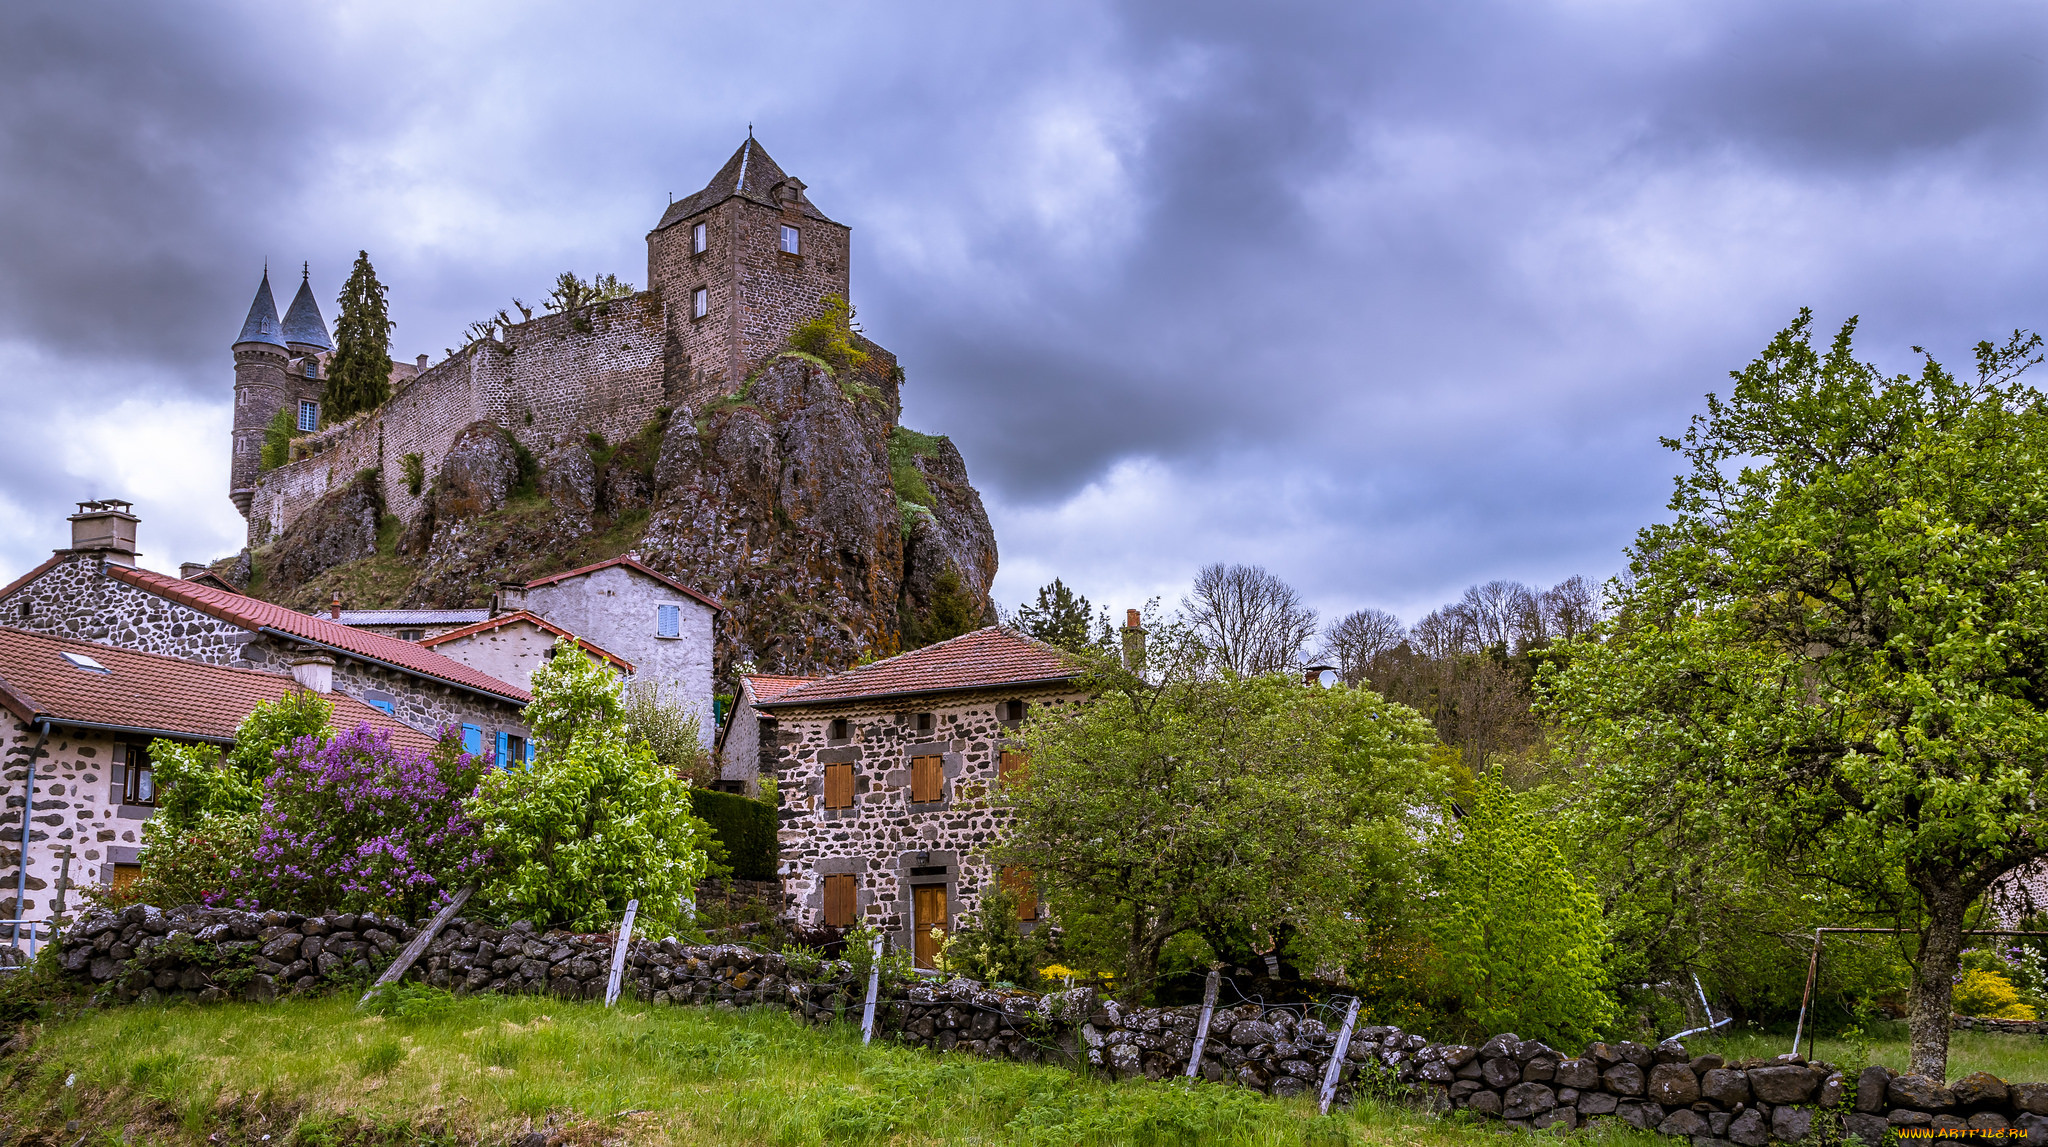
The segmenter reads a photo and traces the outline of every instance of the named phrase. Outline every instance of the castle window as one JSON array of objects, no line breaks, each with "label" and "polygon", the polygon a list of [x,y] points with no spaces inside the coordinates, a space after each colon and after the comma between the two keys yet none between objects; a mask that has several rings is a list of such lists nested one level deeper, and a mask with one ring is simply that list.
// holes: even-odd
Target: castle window
[{"label": "castle window", "polygon": [[309,356],[304,362],[304,375],[308,378],[319,378],[318,360]]},{"label": "castle window", "polygon": [[708,314],[708,288],[700,287],[693,292],[692,299],[692,319],[704,319]]},{"label": "castle window", "polygon": [[664,638],[676,638],[680,636],[680,607],[675,605],[658,605],[657,610],[657,636]]},{"label": "castle window", "polygon": [[783,253],[795,255],[800,253],[800,233],[797,227],[783,224],[780,229],[780,248]]},{"label": "castle window", "polygon": [[705,223],[700,222],[693,225],[691,232],[691,254],[703,254],[707,249],[707,231]]},{"label": "castle window", "polygon": [[319,424],[319,403],[312,401],[301,401],[299,405],[297,425],[299,430],[308,432],[316,430]]}]

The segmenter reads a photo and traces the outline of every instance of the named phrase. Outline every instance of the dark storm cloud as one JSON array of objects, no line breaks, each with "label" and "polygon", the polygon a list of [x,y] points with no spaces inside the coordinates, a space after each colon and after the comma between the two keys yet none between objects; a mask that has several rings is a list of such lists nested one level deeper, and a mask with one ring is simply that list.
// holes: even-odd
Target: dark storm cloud
[{"label": "dark storm cloud", "polygon": [[[226,349],[266,255],[282,297],[303,257],[327,310],[353,252],[367,247],[392,290],[397,354],[436,353],[516,293],[533,302],[563,267],[644,277],[641,237],[667,199],[698,187],[754,122],[768,148],[855,237],[854,293],[869,331],[907,364],[906,422],[956,439],[996,513],[1010,601],[1055,572],[1105,598],[1171,590],[1208,559],[1264,561],[1334,610],[1365,603],[1422,609],[1476,579],[1612,572],[1633,529],[1661,512],[1673,460],[1656,446],[1803,304],[1830,322],[1861,312],[1869,354],[1893,363],[1916,341],[1959,363],[1976,337],[2040,321],[2044,87],[2048,89],[2048,15],[2029,5],[1234,4],[1163,2],[1114,5],[837,5],[400,8],[10,6],[0,17],[0,394],[7,411],[87,424],[109,399],[225,403]],[[0,467],[0,511],[49,526],[91,467],[15,461]],[[186,554],[231,548],[236,520],[222,497],[217,524],[171,540]],[[0,547],[10,569],[51,543],[42,533]],[[224,467],[224,451],[198,447],[168,465]]]}]

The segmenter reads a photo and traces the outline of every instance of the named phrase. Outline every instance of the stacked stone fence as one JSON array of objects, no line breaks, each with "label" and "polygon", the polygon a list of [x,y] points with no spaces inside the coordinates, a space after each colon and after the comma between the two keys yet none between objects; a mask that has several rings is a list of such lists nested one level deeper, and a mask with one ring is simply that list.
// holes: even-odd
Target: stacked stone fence
[{"label": "stacked stone fence", "polygon": [[[1859,1139],[1874,1147],[1891,1133],[2008,1136],[2048,1142],[2048,1084],[2010,1084],[1982,1072],[1948,1084],[1872,1065],[1851,1080],[1830,1064],[1790,1055],[1734,1063],[1712,1054],[1690,1057],[1681,1044],[1593,1043],[1576,1056],[1506,1033],[1478,1046],[1436,1043],[1393,1027],[1368,1024],[1355,1029],[1338,1072],[1337,1103],[1363,1093],[1526,1129],[1572,1129],[1605,1120],[1693,1140],[1693,1147]],[[923,978],[889,988],[877,1009],[877,1036],[931,1049],[1074,1067],[1121,1079],[1166,1079],[1186,1074],[1192,1058],[1199,1078],[1285,1097],[1315,1093],[1338,1046],[1339,1032],[1303,1005],[1272,1006],[1256,1001],[1215,1008],[1199,1059],[1194,1050],[1200,1007],[1131,1008],[1079,988],[1045,995]],[[172,999],[267,1001],[370,979],[425,926],[377,916],[134,906],[117,913],[91,911],[67,929],[56,955],[64,975],[91,987],[102,1004]],[[652,1004],[779,1007],[812,1024],[860,1023],[866,983],[846,961],[799,959],[733,944],[703,946],[635,937],[629,945],[621,994]],[[569,1000],[603,999],[617,937],[537,930],[525,922],[502,927],[457,916],[431,942],[405,977],[457,993],[542,993]]]}]

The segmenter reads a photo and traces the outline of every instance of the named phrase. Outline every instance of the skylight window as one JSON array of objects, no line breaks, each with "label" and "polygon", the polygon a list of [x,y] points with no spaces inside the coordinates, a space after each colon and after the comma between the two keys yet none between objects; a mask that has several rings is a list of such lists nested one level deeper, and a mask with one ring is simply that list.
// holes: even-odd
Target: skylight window
[{"label": "skylight window", "polygon": [[92,657],[81,653],[65,651],[59,653],[63,659],[75,667],[85,671],[110,675],[111,671]]}]

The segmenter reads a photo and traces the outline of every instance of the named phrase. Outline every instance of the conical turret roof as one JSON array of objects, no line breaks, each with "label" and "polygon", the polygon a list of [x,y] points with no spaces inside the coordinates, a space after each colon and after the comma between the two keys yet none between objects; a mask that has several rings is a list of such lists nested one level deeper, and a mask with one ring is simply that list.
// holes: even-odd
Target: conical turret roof
[{"label": "conical turret roof", "polygon": [[789,177],[750,134],[719,171],[702,190],[671,205],[657,226],[659,230],[708,209],[729,198],[740,197],[771,207],[781,207],[775,193],[779,184],[792,183],[797,194],[796,207],[806,216],[830,222],[802,193],[803,185]]},{"label": "conical turret roof", "polygon": [[310,288],[308,271],[283,320],[283,334],[286,342],[295,346],[307,346],[322,350],[333,350],[333,345],[317,303]]},{"label": "conical turret roof", "polygon": [[284,344],[283,332],[268,279],[266,268],[245,322],[236,343],[266,343],[282,348]]}]

